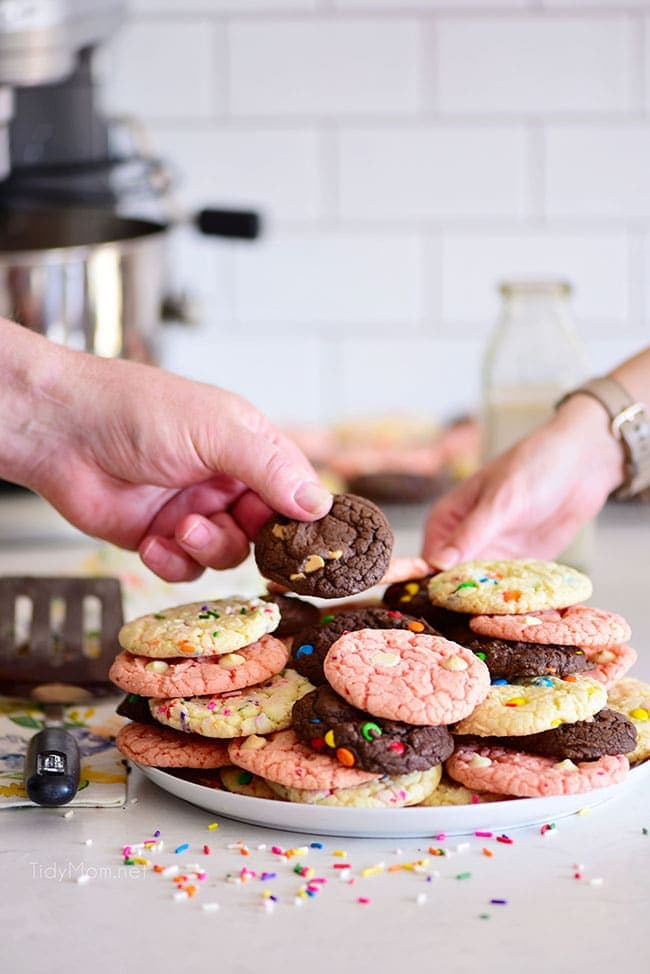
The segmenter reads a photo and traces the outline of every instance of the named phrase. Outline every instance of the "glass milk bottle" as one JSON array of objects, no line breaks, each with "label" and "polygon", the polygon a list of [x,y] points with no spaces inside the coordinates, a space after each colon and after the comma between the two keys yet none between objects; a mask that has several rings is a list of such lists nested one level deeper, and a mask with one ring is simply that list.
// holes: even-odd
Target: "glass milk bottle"
[{"label": "glass milk bottle", "polygon": [[[555,405],[565,392],[580,385],[590,374],[586,350],[576,334],[570,308],[571,285],[560,281],[514,281],[501,283],[502,311],[484,356],[483,386],[484,459],[490,459],[512,446],[515,442],[551,416]],[[560,558],[584,568],[589,559],[593,530],[585,528]]]}]

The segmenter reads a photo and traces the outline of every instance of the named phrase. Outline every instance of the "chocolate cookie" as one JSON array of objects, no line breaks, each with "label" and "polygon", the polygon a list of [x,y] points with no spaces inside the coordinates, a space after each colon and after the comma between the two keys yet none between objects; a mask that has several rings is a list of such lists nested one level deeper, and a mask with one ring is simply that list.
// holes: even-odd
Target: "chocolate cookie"
[{"label": "chocolate cookie", "polygon": [[382,578],[388,566],[393,544],[393,535],[385,516],[372,502],[351,494],[337,494],[329,514],[315,522],[299,522],[277,514],[261,528],[255,543],[255,559],[262,575],[300,594],[327,598],[342,598],[370,588]]},{"label": "chocolate cookie", "polygon": [[633,724],[621,713],[605,708],[589,719],[563,724],[555,728],[535,734],[512,737],[487,737],[473,738],[458,736],[455,741],[459,744],[471,741],[486,747],[494,746],[537,755],[554,756],[562,760],[581,761],[595,760],[604,755],[621,755],[633,751],[636,745],[636,730]]},{"label": "chocolate cookie", "polygon": [[407,629],[413,632],[436,635],[436,631],[423,620],[419,620],[395,611],[379,608],[368,608],[355,611],[349,611],[324,616],[320,624],[300,631],[294,638],[290,666],[317,686],[327,683],[323,670],[323,662],[330,648],[343,633],[365,629]]},{"label": "chocolate cookie", "polygon": [[262,597],[264,601],[276,604],[280,611],[280,622],[273,634],[277,638],[282,639],[293,636],[298,630],[317,623],[321,614],[319,608],[306,600],[275,593],[270,593]]},{"label": "chocolate cookie", "polygon": [[435,477],[403,472],[387,472],[361,474],[348,479],[348,489],[354,493],[379,503],[417,503],[431,500],[436,496],[445,492],[451,485],[451,479],[444,475]]},{"label": "chocolate cookie", "polygon": [[395,583],[387,587],[382,598],[383,603],[390,609],[407,613],[412,616],[417,617],[427,618],[427,613],[433,608],[428,596],[428,583],[433,576],[432,574],[421,579]]},{"label": "chocolate cookie", "polygon": [[[594,668],[584,651],[576,646],[560,646],[508,640],[479,636],[469,628],[469,620],[473,617],[430,605],[422,610],[422,616],[443,635],[450,640],[470,649],[486,663],[492,677],[517,680],[515,678],[547,675],[562,676],[580,672],[586,672]],[[417,606],[421,604],[419,593],[414,596]],[[426,585],[426,580],[422,580],[422,585]],[[414,610],[408,609],[414,615]]]},{"label": "chocolate cookie", "polygon": [[317,751],[330,754],[345,766],[382,774],[398,775],[416,771],[425,771],[441,763],[453,752],[454,740],[445,726],[432,727],[412,725],[370,716],[348,704],[328,686],[322,686],[295,703],[292,713],[293,727],[298,737]]},{"label": "chocolate cookie", "polygon": [[124,697],[116,709],[117,714],[137,723],[157,726],[161,726],[154,718],[151,713],[149,706],[149,698],[135,694],[130,693]]},{"label": "chocolate cookie", "polygon": [[583,650],[578,647],[526,643],[479,636],[472,634],[466,641],[456,640],[472,651],[485,662],[493,678],[503,678],[516,681],[516,677],[531,677],[548,675],[560,677],[578,672],[585,673],[595,667]]}]

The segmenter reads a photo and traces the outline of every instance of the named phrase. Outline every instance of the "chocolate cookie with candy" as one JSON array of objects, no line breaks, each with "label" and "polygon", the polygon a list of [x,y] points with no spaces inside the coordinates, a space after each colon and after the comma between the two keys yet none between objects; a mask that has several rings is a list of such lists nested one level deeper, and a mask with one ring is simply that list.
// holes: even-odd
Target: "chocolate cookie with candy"
[{"label": "chocolate cookie with candy", "polygon": [[298,737],[315,750],[330,754],[345,766],[383,774],[400,775],[415,771],[425,771],[441,763],[452,753],[454,746],[453,738],[446,727],[416,726],[370,716],[348,704],[327,686],[322,686],[307,695],[295,704],[292,713],[293,727]]},{"label": "chocolate cookie with candy", "polygon": [[364,629],[405,629],[415,633],[424,633],[435,635],[436,631],[426,622],[398,612],[381,608],[367,608],[358,610],[326,615],[319,624],[302,630],[295,636],[292,649],[292,657],[290,665],[298,672],[305,676],[315,685],[327,683],[323,669],[323,663],[329,649],[338,638],[346,632],[356,631]]},{"label": "chocolate cookie with candy", "polygon": [[515,737],[456,737],[457,743],[484,746],[494,746],[531,754],[550,756],[573,761],[586,761],[595,760],[605,755],[629,754],[634,751],[637,741],[636,727],[624,715],[608,708],[604,708],[590,718],[572,723],[565,723],[543,732]]}]

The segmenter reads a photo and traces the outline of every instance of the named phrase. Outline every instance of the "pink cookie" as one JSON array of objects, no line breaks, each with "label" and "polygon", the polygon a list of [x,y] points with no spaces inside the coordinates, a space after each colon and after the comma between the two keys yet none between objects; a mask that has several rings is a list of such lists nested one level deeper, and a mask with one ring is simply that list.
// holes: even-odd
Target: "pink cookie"
[{"label": "pink cookie", "polygon": [[589,661],[595,664],[595,668],[588,671],[588,676],[600,682],[609,690],[614,683],[626,674],[637,660],[638,655],[635,649],[627,645],[594,648],[584,647],[584,651]]},{"label": "pink cookie", "polygon": [[467,717],[487,695],[490,687],[490,675],[487,667],[474,653],[442,637],[419,634],[406,630],[375,630],[365,629],[345,634],[332,645],[325,659],[324,669],[327,680],[337,692],[356,707],[372,715],[418,725],[445,725]]},{"label": "pink cookie", "polygon": [[132,722],[122,727],[118,733],[115,744],[122,754],[129,759],[148,766],[213,769],[226,766],[231,763],[225,743],[191,734],[185,734],[171,729]]},{"label": "pink cookie", "polygon": [[289,729],[265,737],[255,736],[233,742],[228,749],[230,762],[263,778],[291,788],[299,788],[307,790],[327,790],[351,787],[379,779],[380,775],[345,767],[332,757],[317,753],[309,747],[301,743],[293,730]]},{"label": "pink cookie", "polygon": [[233,653],[189,659],[178,659],[154,660],[124,651],[118,654],[109,671],[109,680],[127,692],[149,697],[188,697],[218,694],[263,683],[283,669],[287,664],[289,653],[284,643],[272,636],[266,635],[256,642]]},{"label": "pink cookie", "polygon": [[507,750],[499,747],[473,747],[464,745],[457,748],[446,764],[446,770],[450,777],[471,789],[499,792],[518,797],[537,797],[581,793],[619,783],[625,778],[629,769],[628,759],[622,755],[607,755],[593,761],[580,762],[576,765],[571,761]]},{"label": "pink cookie", "polygon": [[379,584],[389,585],[402,582],[422,579],[428,577],[434,573],[434,569],[423,559],[419,557],[399,557],[395,558],[391,558],[386,572]]},{"label": "pink cookie", "polygon": [[544,644],[567,645],[583,647],[601,647],[618,646],[630,639],[631,629],[623,617],[615,613],[586,606],[576,605],[564,609],[543,611],[519,615],[477,615],[470,620],[470,629],[482,635],[509,640]]}]

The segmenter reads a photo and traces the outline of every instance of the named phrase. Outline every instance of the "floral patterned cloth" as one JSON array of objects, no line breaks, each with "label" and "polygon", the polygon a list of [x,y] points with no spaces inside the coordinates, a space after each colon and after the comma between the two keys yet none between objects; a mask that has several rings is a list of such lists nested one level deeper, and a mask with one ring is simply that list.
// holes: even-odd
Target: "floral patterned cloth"
[{"label": "floral patterned cloth", "polygon": [[[64,726],[76,737],[81,756],[80,786],[77,794],[67,807],[86,807],[119,806],[125,803],[126,795],[126,770],[120,754],[114,746],[114,738],[124,720],[115,714],[116,697],[109,697],[103,700],[64,708]],[[44,727],[44,713],[41,705],[33,702],[0,697],[0,809],[34,805],[26,796],[23,778],[23,764],[30,738]]]}]

